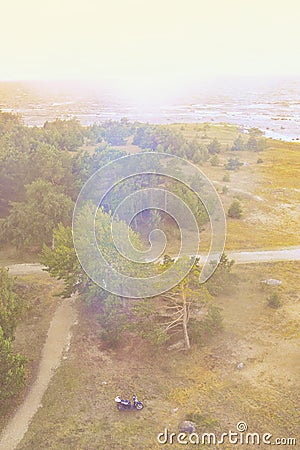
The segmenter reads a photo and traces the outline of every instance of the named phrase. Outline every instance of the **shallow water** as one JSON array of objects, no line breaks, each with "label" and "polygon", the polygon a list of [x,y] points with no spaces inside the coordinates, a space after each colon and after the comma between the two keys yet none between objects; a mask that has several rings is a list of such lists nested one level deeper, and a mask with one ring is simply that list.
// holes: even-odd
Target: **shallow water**
[{"label": "shallow water", "polygon": [[133,121],[137,120],[142,122],[163,123],[181,122],[185,123],[206,122],[216,123],[221,122],[231,123],[241,126],[241,130],[251,127],[257,127],[265,131],[267,137],[291,141],[300,139],[300,78],[287,78],[272,80],[261,79],[235,80],[221,80],[217,82],[203,83],[193,87],[188,94],[179,92],[171,99],[150,104],[149,98],[139,98],[139,102],[132,96],[126,97],[95,89],[91,91],[88,86],[78,89],[74,88],[68,92],[64,89],[56,89],[45,86],[41,87],[32,84],[10,83],[0,83],[0,108],[5,111],[17,112],[21,114],[28,125],[42,125],[47,120],[53,120],[58,117],[64,119],[76,117],[85,125],[112,119],[118,119],[125,117]]}]

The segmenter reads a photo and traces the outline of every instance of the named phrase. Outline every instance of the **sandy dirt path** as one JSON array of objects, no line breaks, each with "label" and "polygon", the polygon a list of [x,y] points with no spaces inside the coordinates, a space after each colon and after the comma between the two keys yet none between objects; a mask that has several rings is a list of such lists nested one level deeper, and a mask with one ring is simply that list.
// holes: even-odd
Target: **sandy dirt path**
[{"label": "sandy dirt path", "polygon": [[[270,262],[293,261],[300,261],[300,247],[289,247],[291,248],[286,248],[274,250],[245,251],[226,251],[227,258],[234,260],[236,264],[241,264],[264,263]],[[191,256],[195,256],[200,258],[200,262],[204,263],[207,258],[207,254],[199,254],[197,255],[188,255]],[[162,261],[163,257],[159,260]]]},{"label": "sandy dirt path", "polygon": [[24,263],[22,264],[16,264],[8,265],[7,268],[9,269],[9,273],[13,275],[27,275],[44,272],[45,266],[42,265],[38,263]]},{"label": "sandy dirt path", "polygon": [[[236,251],[230,251],[226,253],[229,259],[234,259],[235,263],[238,264],[273,262],[288,261],[300,261],[300,247],[288,247],[290,248],[285,248],[270,250]],[[25,264],[16,264],[7,266],[10,274],[15,275],[19,275],[39,273],[44,272],[45,266],[37,263]],[[201,261],[205,260],[206,255],[199,255]]]},{"label": "sandy dirt path", "polygon": [[258,263],[262,262],[291,261],[300,261],[300,247],[291,247],[293,248],[280,249],[276,250],[258,251],[245,251],[229,252],[228,255],[229,258],[234,260],[236,264]]},{"label": "sandy dirt path", "polygon": [[71,327],[75,324],[77,317],[76,311],[74,305],[75,297],[63,300],[57,309],[51,322],[43,349],[38,371],[37,377],[23,403],[16,412],[5,428],[0,438],[0,450],[14,450],[22,439],[28,429],[31,420],[41,405],[43,396],[56,369],[59,367],[63,353],[67,351],[70,345],[71,333]]}]

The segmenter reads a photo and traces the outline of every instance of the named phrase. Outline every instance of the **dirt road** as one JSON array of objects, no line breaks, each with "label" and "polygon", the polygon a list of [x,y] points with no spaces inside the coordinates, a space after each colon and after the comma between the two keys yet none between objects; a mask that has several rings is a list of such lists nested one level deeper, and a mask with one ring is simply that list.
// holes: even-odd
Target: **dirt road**
[{"label": "dirt road", "polygon": [[7,268],[9,269],[9,273],[13,275],[26,275],[43,272],[45,268],[46,267],[38,263],[25,263],[23,264],[16,264],[8,265]]},{"label": "dirt road", "polygon": [[236,264],[241,264],[254,263],[265,262],[288,261],[300,261],[300,247],[291,247],[293,248],[280,249],[276,250],[258,251],[247,251],[229,252],[228,255],[229,258],[234,260]]},{"label": "dirt road", "polygon": [[[277,249],[273,250],[235,251],[225,252],[230,259],[234,259],[236,264],[241,264],[265,262],[288,261],[296,261],[300,260],[300,247],[291,247],[287,248]],[[37,263],[33,263],[31,264],[16,264],[7,266],[10,274],[15,275],[19,275],[39,273],[43,272],[46,267],[42,265]],[[205,259],[205,255],[199,255],[201,260]]]}]

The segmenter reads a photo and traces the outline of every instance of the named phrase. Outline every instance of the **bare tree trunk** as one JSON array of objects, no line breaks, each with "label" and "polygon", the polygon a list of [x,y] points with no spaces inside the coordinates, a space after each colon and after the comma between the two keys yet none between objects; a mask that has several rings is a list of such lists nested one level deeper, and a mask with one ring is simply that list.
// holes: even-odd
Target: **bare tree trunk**
[{"label": "bare tree trunk", "polygon": [[186,299],[186,294],[183,286],[182,288],[182,292],[183,310],[183,318],[182,320],[185,344],[187,350],[190,350],[190,341],[188,333],[187,324],[188,326],[188,307]]}]

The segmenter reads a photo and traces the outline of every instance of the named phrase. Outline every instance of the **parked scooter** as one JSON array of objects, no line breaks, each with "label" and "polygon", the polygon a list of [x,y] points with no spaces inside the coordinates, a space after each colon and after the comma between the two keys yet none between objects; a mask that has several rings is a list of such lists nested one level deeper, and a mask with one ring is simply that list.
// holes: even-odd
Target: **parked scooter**
[{"label": "parked scooter", "polygon": [[128,410],[135,410],[133,409],[140,410],[144,408],[144,407],[143,403],[140,401],[138,401],[136,395],[133,395],[133,400],[131,403],[129,400],[125,400],[121,399],[118,395],[115,399],[116,404],[119,411]]}]

